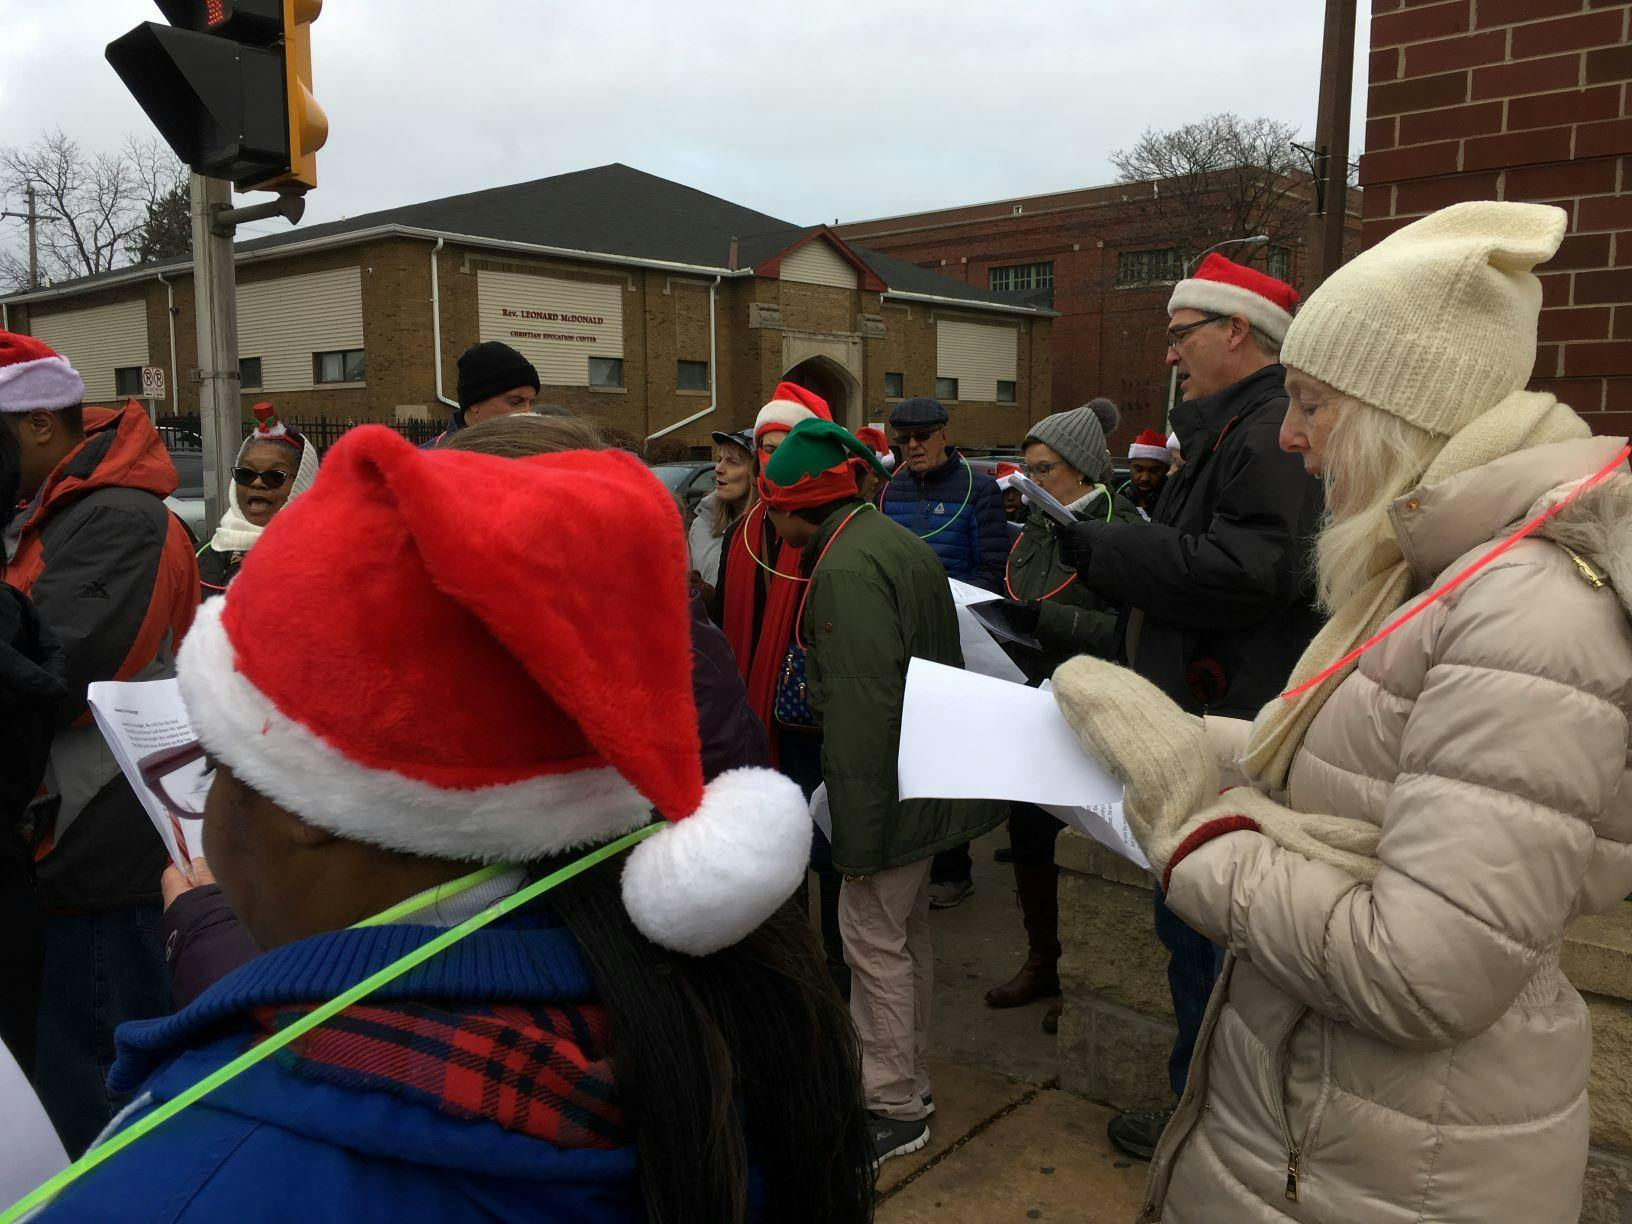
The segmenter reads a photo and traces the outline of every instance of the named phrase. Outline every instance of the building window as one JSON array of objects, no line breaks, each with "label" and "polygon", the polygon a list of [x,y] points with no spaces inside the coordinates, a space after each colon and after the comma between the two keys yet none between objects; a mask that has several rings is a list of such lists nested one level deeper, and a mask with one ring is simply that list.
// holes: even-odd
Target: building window
[{"label": "building window", "polygon": [[590,356],[588,360],[589,385],[593,387],[624,387],[623,359]]},{"label": "building window", "polygon": [[956,401],[958,397],[958,379],[954,377],[937,377],[935,384],[935,397],[943,402]]},{"label": "building window", "polygon": [[1000,403],[1015,403],[1017,398],[1017,385],[1015,380],[996,380],[996,401]]},{"label": "building window", "polygon": [[900,372],[884,372],[884,394],[887,399],[899,399],[904,397],[904,375]]},{"label": "building window", "polygon": [[122,397],[139,397],[143,396],[142,367],[122,367],[115,370],[115,394]]},{"label": "building window", "polygon": [[989,289],[994,292],[1029,291],[1053,288],[1053,263],[1046,262],[990,267],[988,271]]},{"label": "building window", "polygon": [[683,391],[708,391],[709,381],[707,361],[698,361],[678,360],[677,365],[677,389]]},{"label": "building window", "polygon": [[1117,285],[1136,285],[1176,281],[1184,277],[1183,263],[1175,247],[1151,250],[1119,252],[1117,258]]},{"label": "building window", "polygon": [[315,353],[314,358],[314,381],[319,384],[361,383],[365,376],[364,351],[359,349]]},{"label": "building window", "polygon": [[1272,277],[1284,281],[1290,281],[1291,263],[1291,254],[1288,248],[1276,246],[1271,246],[1266,250],[1265,261],[1266,272]]},{"label": "building window", "polygon": [[259,389],[262,385],[262,359],[258,357],[241,357],[239,362],[240,366],[240,381],[241,389]]}]

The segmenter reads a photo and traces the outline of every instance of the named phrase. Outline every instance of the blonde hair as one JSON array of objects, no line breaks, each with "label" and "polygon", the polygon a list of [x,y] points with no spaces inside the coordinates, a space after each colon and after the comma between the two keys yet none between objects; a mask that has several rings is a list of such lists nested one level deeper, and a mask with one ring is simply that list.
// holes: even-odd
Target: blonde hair
[{"label": "blonde hair", "polygon": [[1332,615],[1374,575],[1398,562],[1403,556],[1388,513],[1392,503],[1418,484],[1447,439],[1353,397],[1341,396],[1326,406],[1338,414],[1327,441],[1322,479],[1325,491],[1325,509],[1314,551],[1318,600],[1323,610]]},{"label": "blonde hair", "polygon": [[[749,451],[749,470],[748,491],[740,506],[734,508],[716,496],[715,503],[715,513],[710,531],[713,537],[718,538],[725,536],[733,524],[747,513],[758,502],[757,478],[757,458]],[[747,449],[736,443],[719,443],[716,448],[723,451],[728,445],[740,450]]]}]

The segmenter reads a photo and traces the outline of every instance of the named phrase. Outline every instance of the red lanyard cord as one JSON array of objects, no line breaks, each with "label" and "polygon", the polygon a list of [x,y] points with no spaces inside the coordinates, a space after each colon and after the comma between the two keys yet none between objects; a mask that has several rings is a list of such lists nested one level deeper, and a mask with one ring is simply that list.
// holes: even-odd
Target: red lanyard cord
[{"label": "red lanyard cord", "polygon": [[[1017,602],[1022,602],[1013,589],[1011,579],[1012,556],[1024,536],[1024,531],[1012,543],[1005,562],[1004,585],[1009,598]],[[1074,572],[1067,579],[1052,590],[1039,597],[1035,602],[1041,603],[1058,594],[1072,584],[1080,575]],[[1114,511],[1114,496],[1105,485],[1097,486],[1104,494],[1107,501],[1106,522],[1111,522]]]},{"label": "red lanyard cord", "polygon": [[1310,679],[1281,694],[1281,700],[1291,700],[1316,687],[1353,662],[1437,601],[1449,595],[1481,570],[1538,529],[1586,491],[1605,480],[1632,455],[1632,444],[1621,449],[1610,463],[1582,482],[1564,498],[1531,520],[1443,584],[1426,594],[1415,604],[1362,644]]},{"label": "red lanyard cord", "polygon": [[[810,577],[802,580],[807,583],[812,581],[821,563],[840,535],[857,513],[865,509],[873,508],[870,502],[864,502],[852,509],[840,523],[820,552],[811,570]],[[807,585],[801,599],[795,625],[794,642],[802,649],[806,649],[803,639],[802,628],[803,619],[811,588]]]}]

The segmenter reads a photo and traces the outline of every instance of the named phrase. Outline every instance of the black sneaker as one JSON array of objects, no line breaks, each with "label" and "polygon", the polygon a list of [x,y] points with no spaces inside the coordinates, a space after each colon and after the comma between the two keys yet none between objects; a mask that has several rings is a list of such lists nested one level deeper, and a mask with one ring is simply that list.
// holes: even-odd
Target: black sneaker
[{"label": "black sneaker", "polygon": [[1175,1111],[1177,1105],[1171,1105],[1162,1109],[1150,1111],[1124,1111],[1114,1116],[1107,1125],[1107,1135],[1112,1144],[1123,1153],[1145,1161],[1151,1160],[1165,1128]]},{"label": "black sneaker", "polygon": [[930,908],[935,909],[946,909],[954,907],[972,894],[974,887],[972,880],[932,882],[930,886]]},{"label": "black sneaker", "polygon": [[927,1120],[899,1121],[869,1111],[869,1122],[874,1145],[874,1169],[892,1157],[905,1155],[923,1148],[928,1143],[929,1133]]}]

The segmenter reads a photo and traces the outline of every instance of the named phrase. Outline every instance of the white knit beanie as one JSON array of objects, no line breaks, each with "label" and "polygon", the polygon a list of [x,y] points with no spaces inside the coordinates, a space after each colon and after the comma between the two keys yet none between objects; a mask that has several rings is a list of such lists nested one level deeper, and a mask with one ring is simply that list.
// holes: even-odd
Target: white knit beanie
[{"label": "white knit beanie", "polygon": [[1450,436],[1527,383],[1534,367],[1541,286],[1531,269],[1554,255],[1566,230],[1567,214],[1556,206],[1478,200],[1453,205],[1402,228],[1333,273],[1306,302],[1285,336],[1281,362],[1435,434]]}]

